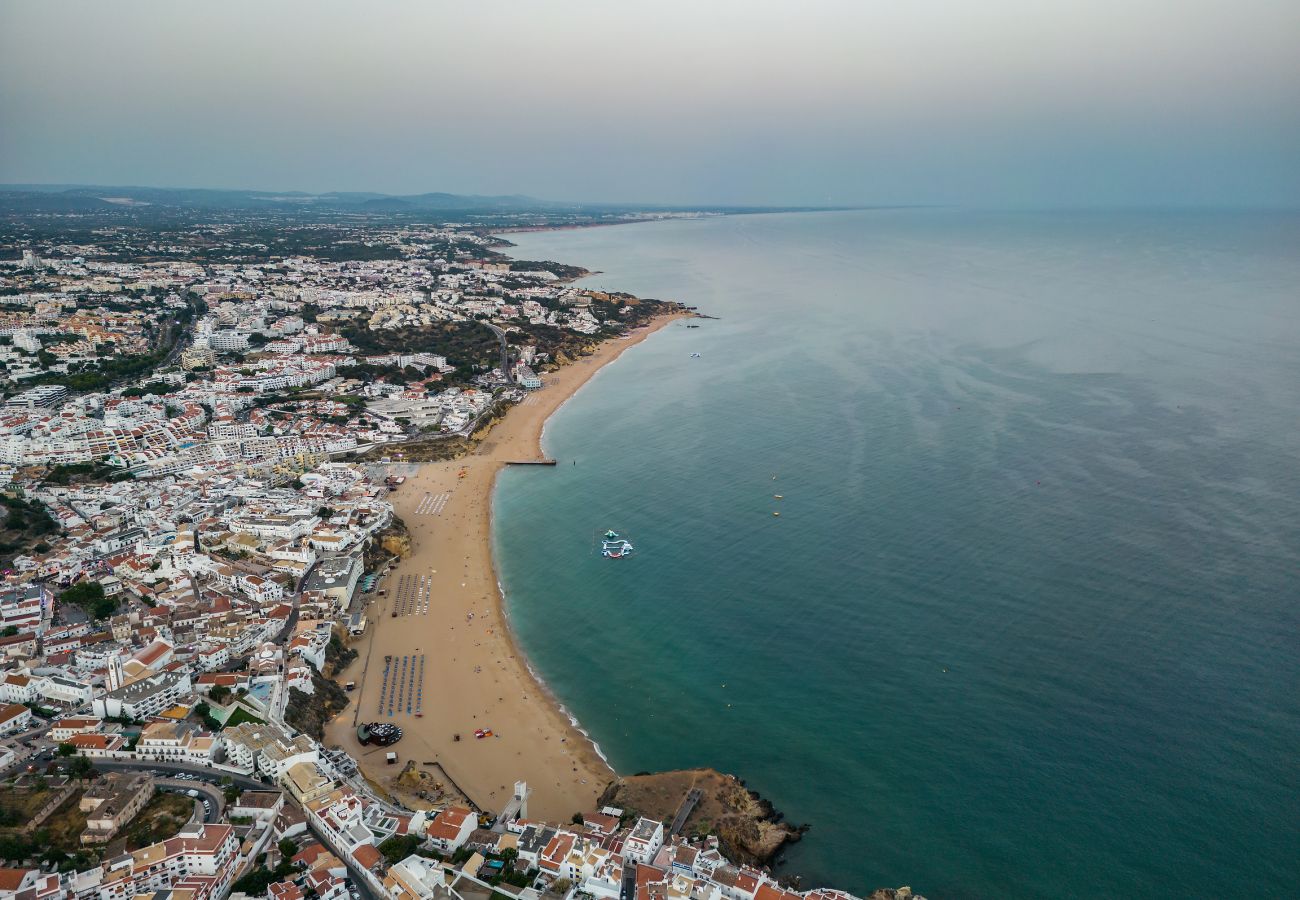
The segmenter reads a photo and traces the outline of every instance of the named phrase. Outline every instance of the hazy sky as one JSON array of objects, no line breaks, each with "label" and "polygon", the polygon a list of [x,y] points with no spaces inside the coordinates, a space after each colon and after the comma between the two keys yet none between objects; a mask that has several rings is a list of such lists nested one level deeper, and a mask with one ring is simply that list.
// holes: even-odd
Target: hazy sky
[{"label": "hazy sky", "polygon": [[796,2],[502,0],[451,2],[16,2],[0,0],[0,181],[395,192],[525,193],[550,199],[755,204],[918,202],[985,204],[1300,204],[1300,0],[803,0]]}]

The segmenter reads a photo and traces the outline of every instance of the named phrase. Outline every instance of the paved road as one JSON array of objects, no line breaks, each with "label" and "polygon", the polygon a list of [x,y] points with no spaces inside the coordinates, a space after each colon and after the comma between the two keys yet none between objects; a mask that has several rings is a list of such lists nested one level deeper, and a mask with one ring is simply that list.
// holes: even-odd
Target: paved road
[{"label": "paved road", "polygon": [[[173,364],[183,350],[189,345],[193,327],[191,319],[191,323],[183,327],[180,334],[176,336],[173,346],[164,359],[160,362],[156,368],[164,368]],[[170,328],[175,326],[169,326],[168,331],[170,337]]]},{"label": "paved road", "polygon": [[500,368],[503,374],[509,375],[508,346],[508,340],[506,332],[497,326],[490,323],[484,323],[495,334],[499,341],[501,346],[501,361]]},{"label": "paved road", "polygon": [[296,594],[291,600],[292,606],[292,610],[290,615],[286,621],[286,625],[276,637],[273,642],[281,645],[285,644],[293,633],[299,618],[299,609],[298,607],[300,596]]},{"label": "paved road", "polygon": [[[96,768],[106,771],[138,771],[155,770],[162,772],[187,773],[198,776],[199,783],[217,784],[224,778],[230,778],[233,783],[242,789],[257,790],[280,789],[260,780],[252,777],[230,773],[208,767],[178,763],[149,760],[131,760],[100,758],[91,759]],[[189,782],[190,786],[195,786],[196,782]],[[181,784],[188,783],[182,779]]]},{"label": "paved road", "polygon": [[195,801],[196,809],[202,809],[200,800],[205,797],[209,802],[209,808],[203,812],[203,822],[208,823],[220,822],[224,811],[225,800],[223,791],[215,786],[205,782],[178,779],[158,778],[156,782],[158,788],[168,792],[184,794],[190,790],[198,791],[202,796]]}]

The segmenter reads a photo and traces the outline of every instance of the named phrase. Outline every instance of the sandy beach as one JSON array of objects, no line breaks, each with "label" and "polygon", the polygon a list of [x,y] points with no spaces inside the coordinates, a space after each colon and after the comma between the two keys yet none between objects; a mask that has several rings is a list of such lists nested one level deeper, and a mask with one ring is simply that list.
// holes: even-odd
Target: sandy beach
[{"label": "sandy beach", "polygon": [[[384,763],[384,751],[356,743],[354,722],[384,721],[400,725],[405,735],[395,748],[402,764],[437,762],[460,790],[486,811],[497,812],[510,800],[515,780],[526,780],[531,790],[529,816],[565,821],[575,812],[589,810],[615,774],[531,674],[507,627],[492,556],[490,529],[491,496],[497,473],[509,461],[541,459],[541,433],[546,419],[602,367],[651,334],[686,314],[663,316],[626,337],[602,343],[593,354],[543,376],[545,386],[509,412],[471,454],[459,460],[425,464],[390,496],[411,537],[411,552],[378,587],[386,591],[366,608],[371,626],[354,645],[360,656],[338,679],[358,682],[349,707],[328,726],[327,742],[348,748],[371,779],[382,783],[396,772]],[[385,656],[397,666],[384,693]],[[477,740],[475,729],[491,729],[494,736]],[[401,690],[390,718],[389,697]],[[416,696],[422,715],[417,718],[411,696]],[[422,690],[413,689],[423,671]]]}]

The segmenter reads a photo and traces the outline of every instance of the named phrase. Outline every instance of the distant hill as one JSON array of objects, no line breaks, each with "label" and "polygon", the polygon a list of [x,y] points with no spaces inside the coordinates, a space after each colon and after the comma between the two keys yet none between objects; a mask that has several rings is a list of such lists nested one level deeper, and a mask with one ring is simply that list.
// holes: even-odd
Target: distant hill
[{"label": "distant hill", "polygon": [[630,203],[587,203],[547,201],[525,195],[463,195],[441,192],[399,195],[370,192],[327,192],[318,194],[296,191],[274,192],[265,191],[56,184],[0,184],[0,214],[14,215],[78,213],[118,220],[124,214],[135,218],[190,219],[236,211],[297,217],[367,215],[408,221],[414,218],[504,224],[519,215],[572,223],[606,222],[644,214],[681,213],[725,214],[767,212],[793,212],[852,208],[848,207],[792,207],[659,205]]},{"label": "distant hill", "polygon": [[113,204],[95,197],[75,194],[23,191],[16,191],[0,188],[0,207],[9,212],[18,213],[58,212],[65,213],[102,211],[111,209]]},{"label": "distant hill", "polygon": [[0,205],[15,211],[55,211],[102,210],[116,206],[154,206],[220,210],[313,208],[319,209],[417,212],[423,210],[544,211],[579,208],[574,204],[556,203],[521,195],[495,196],[464,195],[436,192],[400,196],[366,192],[333,192],[318,194],[299,192],[269,192],[240,190],[174,189],[128,186],[68,185],[30,185],[0,184]]}]

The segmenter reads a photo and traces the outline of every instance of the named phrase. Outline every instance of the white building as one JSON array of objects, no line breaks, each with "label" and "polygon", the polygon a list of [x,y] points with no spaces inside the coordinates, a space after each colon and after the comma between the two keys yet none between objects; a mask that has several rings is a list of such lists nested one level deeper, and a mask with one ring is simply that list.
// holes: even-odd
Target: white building
[{"label": "white building", "polygon": [[17,628],[19,632],[31,632],[42,633],[45,620],[53,615],[53,598],[49,591],[41,584],[32,583],[0,587],[0,630],[10,627]]},{"label": "white building", "polygon": [[663,823],[643,817],[634,825],[625,842],[623,850],[623,858],[641,863],[648,863],[653,859],[659,848],[663,843]]},{"label": "white building", "polygon": [[224,824],[188,823],[174,838],[110,859],[104,863],[98,893],[99,900],[128,900],[138,895],[175,888],[190,888],[195,891],[194,900],[212,900],[224,897],[235,874],[238,862],[239,841],[232,826]]},{"label": "white building", "polygon": [[103,720],[97,717],[76,716],[63,718],[52,723],[49,735],[51,740],[57,743],[67,742],[73,735],[95,733],[99,731],[103,724]]},{"label": "white building", "polygon": [[32,409],[41,408],[50,409],[58,407],[67,399],[69,393],[67,386],[56,385],[42,385],[31,388],[5,401],[5,406],[12,408],[21,408]]},{"label": "white building", "polygon": [[94,713],[104,717],[125,717],[140,719],[159,714],[192,694],[189,674],[182,672],[173,673],[165,672],[138,680],[112,691],[93,701]]},{"label": "white building", "polygon": [[11,734],[27,730],[30,726],[32,715],[31,711],[28,707],[18,704],[8,704],[0,708],[0,734]]},{"label": "white building", "polygon": [[212,735],[202,732],[190,723],[180,722],[153,722],[143,728],[135,750],[138,756],[149,759],[197,764],[210,764],[215,756],[217,741]]},{"label": "white building", "polygon": [[30,675],[15,673],[7,673],[0,682],[0,702],[24,704],[35,701],[36,691]]},{"label": "white building", "polygon": [[33,678],[32,683],[38,696],[46,702],[74,709],[90,702],[93,697],[93,687],[84,681],[79,681],[64,675],[52,674]]},{"label": "white building", "polygon": [[303,762],[316,763],[319,759],[319,746],[304,734],[290,739],[278,726],[262,723],[243,723],[234,727],[223,730],[220,736],[225,747],[229,763],[232,767],[250,774],[255,772],[278,781],[282,779],[290,767]]}]

